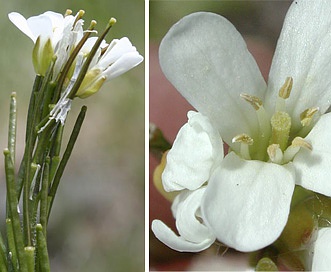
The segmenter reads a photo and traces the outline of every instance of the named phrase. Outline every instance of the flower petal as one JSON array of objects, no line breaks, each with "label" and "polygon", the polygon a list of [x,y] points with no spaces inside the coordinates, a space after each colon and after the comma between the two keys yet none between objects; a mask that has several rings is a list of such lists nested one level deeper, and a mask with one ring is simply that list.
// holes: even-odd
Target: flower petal
[{"label": "flower petal", "polygon": [[331,228],[323,228],[318,231],[317,241],[316,239],[314,249],[312,267],[312,271],[330,271],[331,265]]},{"label": "flower petal", "polygon": [[26,35],[35,43],[37,36],[34,35],[29,27],[26,19],[20,14],[16,12],[12,12],[8,14],[8,16],[11,22],[18,28]]},{"label": "flower petal", "polygon": [[205,223],[215,234],[218,240],[240,251],[247,252],[260,249],[274,242],[280,235],[287,221],[290,207],[291,199],[294,188],[294,172],[291,165],[281,166],[276,164],[257,161],[247,161],[240,158],[234,152],[230,152],[223,160],[221,164],[214,172],[210,180],[201,204],[202,216]]},{"label": "flower petal", "polygon": [[229,145],[234,136],[244,133],[254,137],[258,127],[258,123],[254,109],[240,97],[240,93],[245,92],[262,98],[266,89],[266,85],[255,61],[249,52],[243,39],[233,25],[224,18],[216,14],[204,12],[197,12],[183,18],[171,28],[162,41],[159,53],[161,68],[168,79],[187,100],[200,112],[207,116],[213,122],[220,131],[222,137]]},{"label": "flower petal", "polygon": [[308,108],[320,106],[320,110],[323,114],[331,104],[331,62],[329,61],[331,57],[331,1],[327,0],[316,1],[304,0],[302,1],[293,1],[285,19],[284,24],[277,46],[270,72],[268,83],[268,91],[266,95],[267,108],[273,109],[278,95],[278,91],[287,77],[293,77],[293,86],[290,98],[286,100],[288,112],[295,118],[292,122],[296,130],[300,126],[299,114]]},{"label": "flower petal", "polygon": [[28,27],[29,27],[35,37],[41,36],[42,42],[43,42],[49,38],[51,38],[52,40],[53,34],[52,22],[51,20],[47,15],[43,14],[41,14],[41,15],[29,17],[27,20]]},{"label": "flower petal", "polygon": [[137,52],[136,48],[132,45],[130,41],[127,37],[124,37],[120,39],[114,39],[109,45],[106,51],[100,59],[97,68],[99,68],[102,70],[106,69],[108,66],[115,62],[127,53],[133,52]]},{"label": "flower petal", "polygon": [[132,52],[126,53],[123,55],[114,63],[102,73],[107,79],[108,80],[112,79],[119,76],[133,68],[139,64],[143,61],[143,57],[136,51],[137,52]]},{"label": "flower petal", "polygon": [[305,139],[312,145],[312,151],[302,148],[294,158],[293,163],[295,167],[297,175],[297,184],[302,186],[307,189],[329,196],[331,196],[330,167],[331,169],[331,133],[330,129],[331,125],[331,112],[322,116]]},{"label": "flower petal", "polygon": [[198,209],[200,208],[201,200],[206,188],[204,187],[194,191],[184,191],[179,195],[175,199],[172,206],[172,210],[176,219],[176,226],[180,236],[178,236],[160,220],[154,220],[152,224],[152,229],[157,238],[171,248],[179,251],[196,252],[201,251],[207,248],[215,241],[215,237],[204,224],[200,222],[197,218]]},{"label": "flower petal", "polygon": [[183,237],[179,236],[178,236],[167,226],[161,221],[159,220],[153,220],[152,225],[152,230],[157,238],[163,243],[167,245],[169,247],[177,251],[184,252],[199,252],[211,246],[215,240],[209,240],[207,239],[200,243],[193,243],[184,239]]},{"label": "flower petal", "polygon": [[195,243],[200,243],[204,241],[208,237],[215,240],[214,235],[212,235],[208,228],[197,220],[197,212],[200,207],[202,197],[205,191],[206,187],[203,187],[199,189],[194,191],[184,191],[176,197],[173,204],[174,208],[172,209],[176,219],[176,226],[180,235],[186,239]]},{"label": "flower petal", "polygon": [[194,190],[198,188],[209,179],[212,167],[220,162],[223,156],[223,145],[222,140],[217,131],[212,126],[208,118],[199,113],[191,111],[188,114],[189,121],[179,131],[175,140],[173,146],[167,155],[167,163],[164,171],[162,175],[163,186],[166,191],[172,191],[185,189]]}]

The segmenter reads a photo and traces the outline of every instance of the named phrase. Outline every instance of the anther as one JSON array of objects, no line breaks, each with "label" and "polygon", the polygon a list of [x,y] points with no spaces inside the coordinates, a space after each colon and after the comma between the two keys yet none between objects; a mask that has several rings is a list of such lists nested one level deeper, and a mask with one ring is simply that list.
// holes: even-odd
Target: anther
[{"label": "anther", "polygon": [[248,145],[252,145],[254,142],[254,140],[248,135],[244,133],[236,136],[232,139],[232,143],[238,143],[236,142],[243,143]]},{"label": "anther", "polygon": [[292,161],[296,154],[299,152],[300,148],[304,148],[311,151],[313,146],[304,139],[300,137],[295,137],[293,140],[291,145],[285,150],[284,154],[283,163],[288,163],[286,162]]},{"label": "anther", "polygon": [[232,139],[232,143],[240,143],[240,153],[242,157],[243,158],[249,160],[251,159],[249,150],[249,146],[253,144],[254,142],[253,140],[249,135],[245,134],[241,134],[236,136]]},{"label": "anther", "polygon": [[279,144],[272,144],[268,146],[267,151],[269,157],[271,161],[271,162],[279,164],[281,164],[283,159],[283,153],[281,149],[280,148]]},{"label": "anther", "polygon": [[312,149],[312,145],[306,141],[306,140],[301,137],[295,137],[292,142],[292,145],[295,146],[302,147],[311,151]]},{"label": "anther", "polygon": [[286,106],[285,101],[288,97],[289,98],[292,88],[293,84],[293,80],[292,77],[287,77],[284,83],[280,89],[278,94],[278,98],[276,102],[276,111],[286,111]]},{"label": "anther", "polygon": [[279,92],[279,97],[284,98],[282,99],[287,99],[290,95],[292,89],[293,83],[293,78],[291,77],[287,77],[284,84],[283,85],[280,89]]},{"label": "anther", "polygon": [[72,14],[72,10],[71,9],[67,9],[64,15],[65,16],[71,15]]},{"label": "anther", "polygon": [[300,114],[300,118],[302,126],[308,126],[310,125],[312,120],[313,120],[314,115],[319,111],[319,107],[312,107],[314,108],[309,108],[304,111]]},{"label": "anther", "polygon": [[262,101],[258,97],[246,94],[247,93],[242,93],[241,92],[240,97],[244,99],[252,105],[255,110],[259,110],[260,109],[262,105]]}]

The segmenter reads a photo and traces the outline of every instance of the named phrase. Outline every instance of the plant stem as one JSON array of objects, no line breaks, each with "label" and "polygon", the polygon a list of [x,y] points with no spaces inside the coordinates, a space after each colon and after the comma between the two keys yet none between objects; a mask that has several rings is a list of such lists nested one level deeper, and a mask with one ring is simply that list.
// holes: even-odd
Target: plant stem
[{"label": "plant stem", "polygon": [[27,266],[26,266],[24,250],[23,234],[21,230],[20,220],[19,215],[17,209],[18,205],[18,201],[15,180],[15,176],[13,162],[9,150],[5,148],[4,152],[5,158],[5,172],[6,176],[7,196],[8,201],[9,211],[10,218],[12,222],[14,236],[15,246],[17,253],[18,260],[20,271],[25,272],[27,271]]},{"label": "plant stem", "polygon": [[49,203],[48,207],[47,221],[48,221],[54,200],[57,189],[59,185],[60,180],[62,176],[67,163],[71,154],[79,133],[86,114],[87,107],[83,106],[78,116],[71,135],[68,144],[61,160],[59,166],[57,170],[48,195],[49,197]]},{"label": "plant stem", "polygon": [[43,233],[43,227],[39,224],[37,224],[36,228],[37,236],[38,254],[38,258],[40,267],[40,271],[45,272],[50,272],[50,267],[48,253],[46,239]]}]

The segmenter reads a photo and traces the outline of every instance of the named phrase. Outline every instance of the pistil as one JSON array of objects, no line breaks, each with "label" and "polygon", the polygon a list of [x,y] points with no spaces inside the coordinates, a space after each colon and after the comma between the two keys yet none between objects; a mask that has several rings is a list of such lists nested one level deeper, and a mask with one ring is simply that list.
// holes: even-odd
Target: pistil
[{"label": "pistil", "polygon": [[272,116],[271,121],[272,132],[270,145],[271,144],[278,144],[281,150],[283,151],[286,149],[288,142],[291,125],[291,119],[287,112],[278,111]]}]

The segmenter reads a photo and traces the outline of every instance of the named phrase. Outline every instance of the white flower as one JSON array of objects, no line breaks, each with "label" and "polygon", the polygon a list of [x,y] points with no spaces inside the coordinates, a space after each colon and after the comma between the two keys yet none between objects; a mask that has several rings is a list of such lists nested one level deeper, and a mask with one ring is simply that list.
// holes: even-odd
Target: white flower
[{"label": "white flower", "polygon": [[330,271],[331,265],[331,229],[330,227],[326,228],[323,228],[318,231],[317,239],[315,242],[313,250],[312,267],[312,271]]},{"label": "white flower", "polygon": [[54,55],[56,55],[58,60],[55,69],[58,73],[60,68],[67,59],[69,53],[72,48],[82,36],[83,32],[82,25],[84,20],[80,19],[75,23],[77,16],[83,15],[78,12],[76,16],[68,15],[65,17],[61,14],[50,11],[45,12],[45,13],[25,19],[22,15],[16,12],[12,12],[8,14],[10,21],[34,42],[35,46],[33,54],[33,60],[35,69],[38,74],[44,75]]},{"label": "white flower", "polygon": [[205,249],[209,247],[213,244],[216,238],[205,225],[200,222],[198,218],[202,218],[199,210],[201,199],[206,188],[202,187],[192,192],[186,190],[180,193],[175,199],[172,205],[172,210],[173,214],[176,219],[176,226],[180,236],[178,236],[160,220],[154,220],[152,223],[152,229],[158,239],[174,250],[189,252],[197,252]]},{"label": "white flower", "polygon": [[[171,248],[180,251],[195,252],[203,250],[207,248],[215,241],[215,237],[211,231],[205,225],[200,214],[198,222],[196,211],[200,211],[201,199],[206,188],[203,184],[209,179],[211,169],[221,161],[223,157],[223,144],[217,131],[213,128],[208,119],[200,113],[190,111],[188,114],[188,123],[181,128],[177,136],[172,148],[167,155],[167,163],[166,168],[163,172],[162,179],[163,186],[166,191],[183,190],[175,199],[172,205],[173,214],[176,219],[176,225],[179,232],[180,236],[175,235],[164,223],[159,220],[154,220],[152,224],[152,229],[156,237]],[[180,216],[191,219],[182,220]],[[186,234],[191,231],[191,235]],[[195,190],[189,191],[184,189]]]},{"label": "white flower", "polygon": [[[131,43],[127,37],[124,37],[120,39],[114,39],[108,46],[106,51],[101,55],[101,50],[96,54],[93,60],[90,65],[91,67],[85,76],[81,86],[76,94],[77,97],[85,98],[93,94],[98,91],[105,82],[119,76],[138,65],[143,61],[143,57],[140,55],[136,49]],[[92,49],[93,43],[88,43],[84,45],[83,51],[88,51]]]},{"label": "white flower", "polygon": [[[178,163],[167,164],[163,176],[163,184],[170,190],[179,190],[194,185],[196,189],[204,182],[208,182],[207,188],[201,202],[202,221],[220,241],[240,251],[253,251],[264,247],[274,242],[280,235],[287,221],[293,191],[296,184],[331,197],[331,183],[329,179],[329,170],[331,166],[331,115],[326,112],[331,103],[331,2],[300,0],[292,4],[286,17],[273,60],[267,86],[243,39],[231,23],[219,15],[203,12],[195,13],[185,17],[172,27],[163,40],[160,47],[160,64],[165,75],[185,98],[202,114],[208,119],[214,130],[204,130],[207,134],[214,135],[215,129],[230,147],[230,153],[221,161],[219,156],[208,156],[215,162],[210,164],[209,175],[201,175],[202,180],[189,182],[189,171],[181,171],[177,169],[194,169],[193,173],[209,173],[204,162],[200,168],[199,158],[196,154],[197,149],[202,157],[212,153],[208,145],[199,146],[199,143],[190,143],[190,147],[183,147],[183,143],[177,144],[177,138],[171,151]],[[167,173],[173,173],[170,180]],[[192,160],[185,160],[192,156]]]}]

